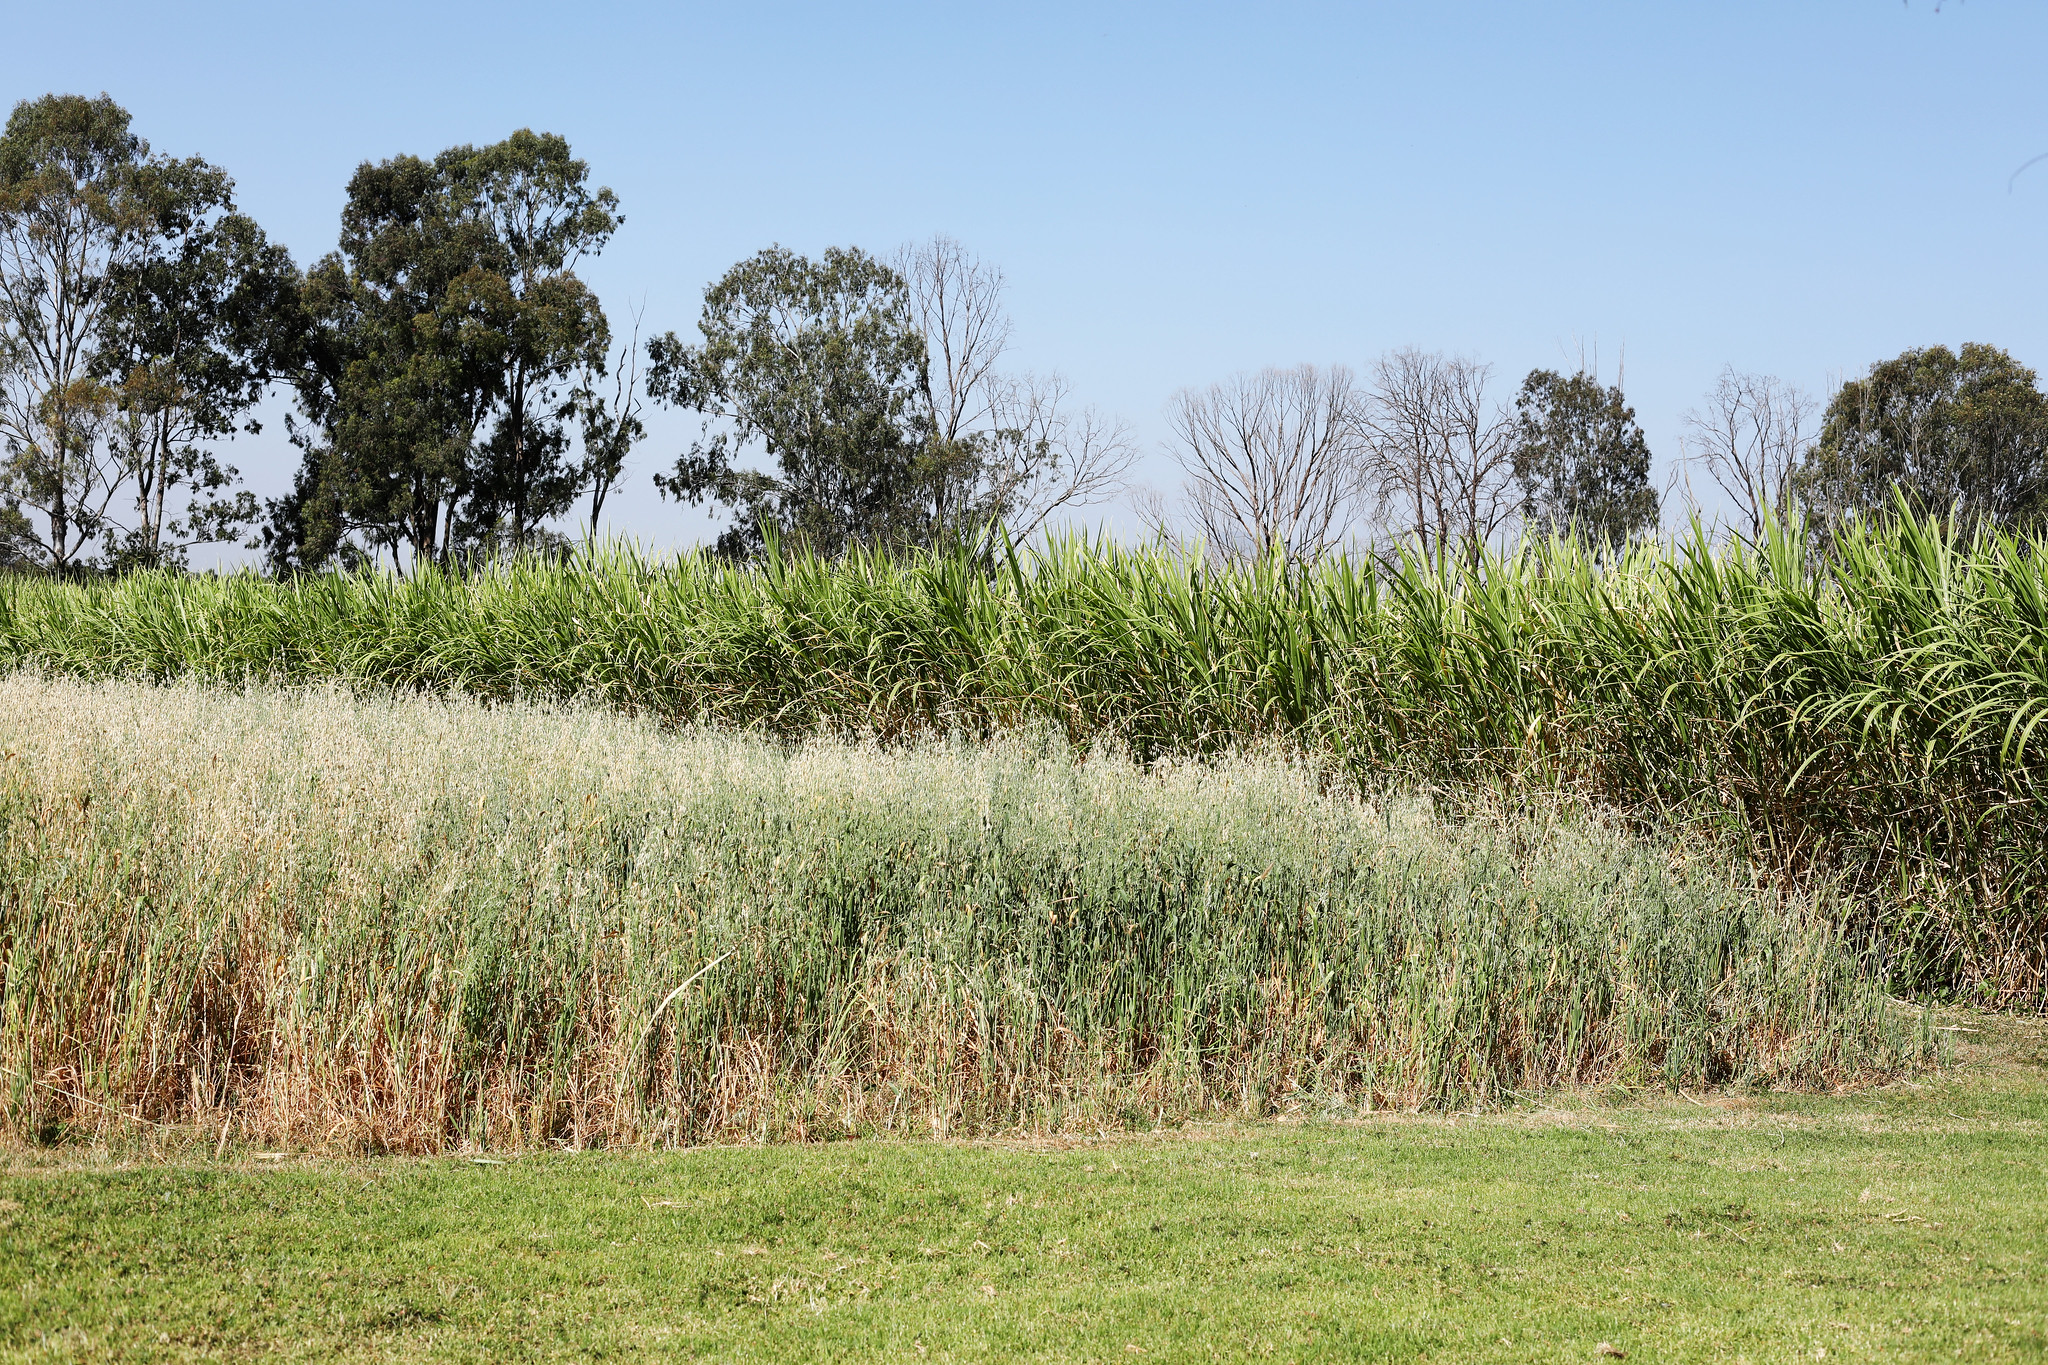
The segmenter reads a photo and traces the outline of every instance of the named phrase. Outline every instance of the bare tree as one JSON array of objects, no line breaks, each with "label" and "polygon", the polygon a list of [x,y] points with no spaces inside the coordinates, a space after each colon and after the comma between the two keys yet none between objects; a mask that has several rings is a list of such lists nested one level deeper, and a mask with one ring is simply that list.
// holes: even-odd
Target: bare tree
[{"label": "bare tree", "polygon": [[1347,515],[1357,494],[1363,441],[1356,417],[1358,398],[1351,372],[1342,366],[1322,370],[1306,364],[1290,369],[1271,368],[1174,396],[1169,411],[1177,456],[1187,476],[1187,489],[1200,532],[1212,554],[1239,558],[1277,550],[1292,559],[1314,559],[1334,549],[1347,528]]},{"label": "bare tree", "polygon": [[927,365],[920,392],[933,438],[946,445],[961,442],[990,421],[1001,384],[995,368],[1008,347],[1014,330],[1001,304],[1006,281],[1000,268],[969,255],[957,240],[941,235],[900,251],[895,267],[907,285],[912,324],[925,338]]},{"label": "bare tree", "polygon": [[1067,382],[1057,373],[1042,377],[1028,373],[1007,381],[992,402],[994,458],[986,462],[982,479],[1014,539],[1021,541],[1036,533],[1056,510],[1105,502],[1119,495],[1126,486],[1137,448],[1125,423],[1091,406],[1074,409]]},{"label": "bare tree", "polygon": [[1376,500],[1376,521],[1393,537],[1411,540],[1426,557],[1457,553],[1473,560],[1516,510],[1512,492],[1514,427],[1511,413],[1486,397],[1492,368],[1476,361],[1408,348],[1383,355],[1373,366],[1373,388],[1360,410],[1366,492]]},{"label": "bare tree", "polygon": [[1772,376],[1739,373],[1726,366],[1702,408],[1689,411],[1685,417],[1687,456],[1701,463],[1746,520],[1752,540],[1761,535],[1766,509],[1780,503],[1788,492],[1790,476],[1814,438],[1807,426],[1816,406],[1801,390]]},{"label": "bare tree", "polygon": [[1121,492],[1136,450],[1124,425],[1090,408],[1074,411],[1067,382],[1059,376],[1007,375],[998,370],[1014,331],[1001,303],[1005,282],[1001,269],[968,254],[958,241],[942,235],[901,251],[895,267],[907,286],[911,322],[924,338],[927,362],[918,387],[926,441],[922,472],[934,540],[970,533],[989,520],[1001,520],[1020,541],[1037,531],[1054,511],[1103,501]]},{"label": "bare tree", "polygon": [[1171,500],[1159,489],[1148,483],[1129,488],[1126,497],[1127,503],[1137,519],[1143,540],[1158,547],[1172,548],[1181,546],[1181,539],[1176,528]]}]

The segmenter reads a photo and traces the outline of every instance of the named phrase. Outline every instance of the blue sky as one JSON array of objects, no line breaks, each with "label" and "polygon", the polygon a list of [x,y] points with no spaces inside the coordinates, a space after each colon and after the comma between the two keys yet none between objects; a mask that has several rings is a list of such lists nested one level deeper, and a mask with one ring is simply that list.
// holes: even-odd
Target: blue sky
[{"label": "blue sky", "polygon": [[[1007,270],[1018,367],[1062,370],[1081,397],[1128,418],[1148,451],[1142,477],[1170,489],[1161,410],[1174,390],[1266,364],[1351,363],[1409,344],[1490,360],[1504,399],[1532,365],[1618,364],[1662,469],[1676,453],[1681,419],[1725,365],[1777,374],[1821,395],[1841,376],[1912,345],[1986,340],[2048,367],[2048,162],[2007,181],[2048,143],[2048,5],[2026,0],[1777,0],[1773,3],[1397,3],[1391,5],[1120,5],[41,5],[12,14],[0,64],[9,101],[54,90],[113,94],[159,151],[206,156],[236,176],[243,205],[305,262],[332,246],[346,178],[360,161],[499,138],[521,125],[562,133],[623,200],[627,225],[586,273],[617,321],[641,306],[649,330],[693,329],[704,284],[763,245],[881,249],[944,231]],[[667,545],[693,542],[712,524],[705,513],[657,501],[650,480],[695,428],[674,415],[657,421],[613,527]],[[282,491],[296,459],[275,424],[233,452],[260,495]]]}]

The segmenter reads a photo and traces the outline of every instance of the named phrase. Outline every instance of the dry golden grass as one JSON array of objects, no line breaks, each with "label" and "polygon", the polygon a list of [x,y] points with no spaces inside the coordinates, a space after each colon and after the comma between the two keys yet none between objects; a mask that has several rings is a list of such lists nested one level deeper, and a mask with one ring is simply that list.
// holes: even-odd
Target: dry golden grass
[{"label": "dry golden grass", "polygon": [[1125,1127],[1205,1114],[1487,1105],[1563,1085],[1828,1085],[1925,1052],[1843,947],[1834,913],[1663,855],[1600,823],[1553,813],[1451,824],[1417,798],[1357,799],[1284,759],[1241,756],[1150,767],[1039,737],[890,748],[828,738],[794,745],[710,730],[670,733],[598,709],[0,677],[0,1054],[8,1128],[28,1139],[102,1138],[150,1125],[315,1149],[420,1151]]}]

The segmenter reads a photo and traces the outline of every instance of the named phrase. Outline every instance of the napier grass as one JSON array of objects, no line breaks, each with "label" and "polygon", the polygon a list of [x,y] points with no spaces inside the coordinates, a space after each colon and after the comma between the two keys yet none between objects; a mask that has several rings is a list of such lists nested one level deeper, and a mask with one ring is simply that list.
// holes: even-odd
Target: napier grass
[{"label": "napier grass", "polygon": [[201,1130],[210,1141],[407,1152],[1141,1127],[1197,1116],[1491,1106],[1558,1087],[1822,1087],[1925,1055],[1927,1033],[1899,1016],[1845,946],[1831,905],[1741,883],[1716,865],[1678,862],[1606,824],[1563,814],[1448,823],[1415,798],[1364,799],[1295,762],[1224,754],[1203,763],[1146,765],[1050,737],[888,746],[817,737],[800,745],[696,729],[668,731],[602,709],[58,680],[0,678],[0,1076],[8,1128],[30,1142]]},{"label": "napier grass", "polygon": [[657,562],[606,549],[560,564],[516,561],[473,574],[318,576],[289,581],[147,574],[89,584],[0,579],[0,661],[69,676],[458,692],[484,698],[589,699],[676,725],[707,720],[780,735],[982,733],[1048,724],[1082,749],[1109,735],[1140,757],[1213,754],[1272,740],[1335,759],[1367,788],[1398,781],[1446,792],[1569,793],[1622,813],[1640,830],[1682,826],[1798,887],[1842,878],[1890,984],[2030,1007],[2048,998],[2048,585],[2041,542],[1976,535],[1908,516],[1848,533],[1821,556],[1794,531],[1774,527],[1760,545],[1645,547],[1604,565],[1573,544],[1540,542],[1478,564],[1350,561],[1218,568],[1177,553],[1068,540],[1038,552],[817,559],[785,551],[748,570],[693,556]]}]

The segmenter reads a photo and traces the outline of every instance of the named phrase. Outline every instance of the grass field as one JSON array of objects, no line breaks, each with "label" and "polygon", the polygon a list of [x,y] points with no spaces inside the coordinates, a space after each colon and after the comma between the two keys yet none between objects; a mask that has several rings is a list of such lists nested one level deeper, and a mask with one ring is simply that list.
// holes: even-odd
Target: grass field
[{"label": "grass field", "polygon": [[1091,1141],[843,1143],[648,1153],[539,1155],[487,1166],[468,1159],[273,1160],[186,1134],[154,1132],[126,1151],[13,1151],[0,1161],[0,1359],[27,1361],[248,1359],[495,1360],[1597,1361],[1603,1341],[1635,1361],[2030,1361],[2048,1354],[2048,1025],[2007,1017],[1958,1014],[1959,1064],[1945,1075],[1837,1096],[1564,1097],[1489,1117],[1382,1115],[1349,1122],[1245,1122]]}]

